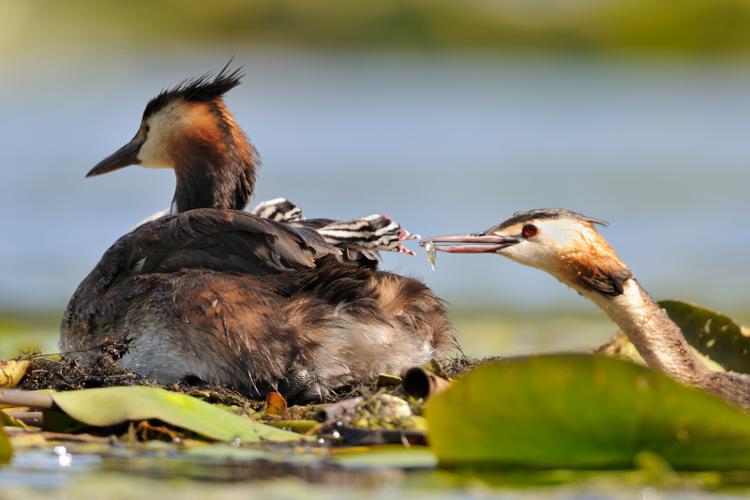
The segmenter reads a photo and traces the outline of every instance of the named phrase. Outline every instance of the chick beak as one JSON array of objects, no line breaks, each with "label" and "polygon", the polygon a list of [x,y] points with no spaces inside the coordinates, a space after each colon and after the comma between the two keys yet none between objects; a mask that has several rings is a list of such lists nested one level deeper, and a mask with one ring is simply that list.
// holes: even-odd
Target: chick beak
[{"label": "chick beak", "polygon": [[454,235],[438,236],[426,239],[419,244],[422,246],[432,243],[435,250],[450,253],[493,253],[505,248],[519,243],[520,239],[516,237],[490,234],[470,234],[468,235]]},{"label": "chick beak", "polygon": [[85,177],[90,177],[111,172],[118,169],[131,165],[141,163],[137,156],[144,141],[137,136],[128,143],[109,156],[102,160],[87,173]]}]

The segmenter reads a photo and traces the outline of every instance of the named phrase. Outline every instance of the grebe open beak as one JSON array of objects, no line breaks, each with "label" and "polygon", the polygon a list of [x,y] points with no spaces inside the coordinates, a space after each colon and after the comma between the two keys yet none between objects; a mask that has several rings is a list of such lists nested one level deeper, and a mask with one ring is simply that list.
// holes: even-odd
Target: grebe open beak
[{"label": "grebe open beak", "polygon": [[90,170],[85,177],[90,177],[107,173],[131,165],[141,163],[137,156],[144,141],[136,136],[135,138],[112,154],[101,161]]},{"label": "grebe open beak", "polygon": [[[432,237],[424,240],[419,244],[423,247],[431,243],[434,245],[434,249],[440,251],[450,253],[493,253],[505,248],[516,244],[521,241],[519,238],[511,236],[505,236],[490,234],[467,234],[465,235],[449,235]],[[451,246],[450,243],[458,243]],[[442,245],[448,243],[450,245]]]}]

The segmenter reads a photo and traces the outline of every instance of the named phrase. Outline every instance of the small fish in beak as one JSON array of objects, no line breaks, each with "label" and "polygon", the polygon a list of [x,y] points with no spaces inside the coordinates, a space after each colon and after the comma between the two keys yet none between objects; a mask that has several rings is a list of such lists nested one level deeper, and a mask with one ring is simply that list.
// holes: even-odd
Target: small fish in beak
[{"label": "small fish in beak", "polygon": [[429,240],[425,241],[423,245],[426,252],[427,261],[430,265],[432,270],[435,271],[435,267],[437,254],[434,242]]}]

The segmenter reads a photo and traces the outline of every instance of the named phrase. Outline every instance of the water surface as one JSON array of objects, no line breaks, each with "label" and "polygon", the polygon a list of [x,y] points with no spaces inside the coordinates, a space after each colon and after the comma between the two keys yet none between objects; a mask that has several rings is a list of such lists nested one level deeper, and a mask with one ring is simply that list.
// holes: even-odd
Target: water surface
[{"label": "water surface", "polygon": [[[655,296],[686,298],[729,311],[744,309],[750,294],[748,163],[750,156],[750,68],[726,64],[602,63],[597,61],[408,55],[341,54],[329,56],[274,50],[232,52],[248,72],[243,85],[229,93],[228,104],[263,156],[256,201],[284,195],[301,205],[309,216],[353,217],[385,211],[412,230],[426,234],[481,230],[518,210],[541,207],[568,207],[612,222],[604,233]],[[94,179],[82,178],[92,165],[128,140],[136,130],[145,102],[163,87],[226,61],[225,52],[194,54],[115,55],[77,60],[7,60],[0,67],[1,132],[5,140],[1,150],[0,217],[3,227],[0,250],[0,304],[5,308],[62,308],[78,283],[106,248],[141,218],[169,205],[174,181],[171,171],[148,171],[135,167]],[[454,307],[483,306],[535,311],[552,307],[591,309],[584,301],[545,275],[491,256],[439,256],[437,272],[431,272],[424,259],[387,254],[384,267],[423,278]]]}]

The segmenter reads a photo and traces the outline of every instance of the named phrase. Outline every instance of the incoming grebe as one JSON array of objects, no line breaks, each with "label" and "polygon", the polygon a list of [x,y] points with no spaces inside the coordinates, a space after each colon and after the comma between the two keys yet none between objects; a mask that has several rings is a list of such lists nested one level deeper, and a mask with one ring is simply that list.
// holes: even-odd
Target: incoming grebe
[{"label": "incoming grebe", "polygon": [[539,209],[515,214],[510,218],[480,234],[441,236],[431,238],[422,243],[429,246],[431,241],[435,250],[453,253],[496,253],[519,263],[545,271],[592,301],[616,323],[628,337],[648,365],[686,384],[692,385],[713,393],[745,409],[750,411],[750,375],[732,372],[714,372],[704,365],[693,352],[680,329],[639,284],[629,269],[594,227],[602,222],[565,209]]}]

